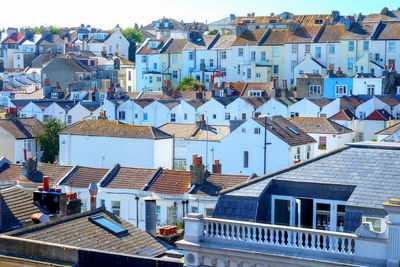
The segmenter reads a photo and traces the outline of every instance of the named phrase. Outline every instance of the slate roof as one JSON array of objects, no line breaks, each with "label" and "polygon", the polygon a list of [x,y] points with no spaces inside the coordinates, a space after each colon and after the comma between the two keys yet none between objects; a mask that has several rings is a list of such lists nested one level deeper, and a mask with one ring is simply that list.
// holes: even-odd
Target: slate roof
[{"label": "slate roof", "polygon": [[136,104],[143,108],[144,108],[149,105],[155,101],[154,99],[135,99],[134,102]]},{"label": "slate roof", "polygon": [[344,25],[327,25],[322,31],[319,36],[317,40],[318,43],[340,43],[342,37],[344,33]]},{"label": "slate roof", "polygon": [[266,38],[261,45],[263,46],[274,45],[284,45],[287,40],[289,36],[289,30],[287,29],[273,29],[268,33]]},{"label": "slate roof", "polygon": [[201,141],[205,141],[207,140],[211,142],[218,142],[230,134],[230,126],[224,125],[206,125],[201,127],[196,129],[196,130],[188,140]]},{"label": "slate roof", "polygon": [[333,102],[336,99],[320,98],[307,98],[309,101],[322,108],[323,107]]},{"label": "slate roof", "polygon": [[18,120],[14,121],[7,119],[0,119],[0,127],[2,128],[6,131],[16,139],[31,139],[36,137],[37,130],[38,132],[43,124],[40,121],[35,118],[19,118]]},{"label": "slate roof", "polygon": [[93,112],[93,111],[97,110],[100,106],[100,104],[95,102],[91,102],[81,101],[80,103],[82,106],[88,110]]},{"label": "slate roof", "polygon": [[165,132],[175,137],[176,138],[190,138],[195,132],[197,128],[196,124],[172,123],[167,123],[159,127],[160,130]]},{"label": "slate roof", "polygon": [[360,98],[356,96],[342,96],[344,97],[340,97],[340,101],[342,106],[342,102],[346,102],[345,103],[350,105],[355,108],[364,103],[365,101],[365,100]]},{"label": "slate roof", "polygon": [[104,176],[109,170],[110,169],[104,168],[97,168],[81,166],[76,166],[69,174],[69,175],[64,177],[58,181],[57,185],[63,185],[71,187],[84,188],[88,188],[91,182],[92,183],[98,183]]},{"label": "slate roof", "polygon": [[101,187],[109,188],[124,189],[140,190],[144,190],[145,188],[156,175],[159,171],[159,169],[137,168],[124,167],[120,167],[115,173],[106,180],[101,181]]},{"label": "slate roof", "polygon": [[383,209],[382,203],[389,199],[398,197],[400,193],[400,175],[397,169],[392,167],[400,164],[400,144],[395,143],[375,142],[365,142],[352,144],[346,147],[333,151],[310,160],[299,163],[273,173],[253,179],[245,183],[224,191],[220,193],[231,196],[248,197],[259,197],[272,180],[323,184],[346,185],[355,187],[348,200],[346,205],[364,208]]},{"label": "slate roof", "polygon": [[228,34],[224,35],[221,35],[220,37],[214,45],[211,50],[230,50],[232,46],[236,39],[236,35],[234,34]]},{"label": "slate roof", "polygon": [[321,29],[321,26],[304,26],[306,27],[301,27],[297,29],[294,33],[289,35],[287,42],[288,43],[310,43],[314,41]]},{"label": "slate roof", "polygon": [[271,88],[271,84],[269,83],[256,82],[252,82],[250,83],[246,83],[241,92],[240,91],[240,96],[249,96],[248,91],[249,93],[249,90],[263,91],[265,92],[265,96],[270,96],[271,94],[272,89]]},{"label": "slate roof", "polygon": [[211,48],[215,42],[219,37],[221,35],[202,35],[198,34],[198,35],[194,37],[192,41],[188,41],[185,46],[183,50],[207,50]]},{"label": "slate roof", "polygon": [[381,24],[378,30],[379,32],[377,36],[374,38],[377,40],[399,40],[400,38],[400,23],[398,22],[393,22],[391,23],[387,22]]},{"label": "slate roof", "polygon": [[383,109],[378,109],[380,110],[375,110],[368,116],[363,120],[370,120],[387,121],[393,119],[394,119],[387,111]]},{"label": "slate roof", "polygon": [[154,127],[150,126],[142,126],[134,125],[122,124],[117,121],[105,120],[83,120],[85,121],[80,121],[68,127],[59,133],[62,134],[79,135],[92,136],[101,136],[123,138],[148,139],[164,139],[173,138],[170,135]]},{"label": "slate roof", "polygon": [[391,107],[393,107],[399,104],[400,104],[400,100],[395,96],[376,96],[377,98]]},{"label": "slate roof", "polygon": [[276,98],[274,99],[281,103],[287,107],[288,107],[296,103],[302,99],[291,97],[282,97],[280,98]]},{"label": "slate roof", "polygon": [[[95,210],[68,216],[46,223],[28,227],[8,233],[8,235],[34,240],[78,247],[88,249],[92,249],[117,253],[131,254],[151,257],[155,257],[167,251],[170,248],[153,236],[105,210],[102,208]],[[128,230],[127,235],[117,236],[88,220],[90,216],[101,215],[116,224]]]},{"label": "slate roof", "polygon": [[358,23],[354,23],[350,29],[351,30],[345,31],[345,32],[342,37],[342,40],[366,40],[371,39],[371,37],[375,31],[377,26],[378,26],[378,23],[362,23],[356,22]]},{"label": "slate roof", "polygon": [[189,99],[187,100],[183,100],[187,103],[196,109],[206,103],[208,101],[205,99]]},{"label": "slate roof", "polygon": [[157,178],[148,188],[146,191],[153,192],[159,194],[169,194],[173,195],[180,194],[184,194],[188,192],[190,188],[190,183],[191,181],[190,176],[190,172],[186,171],[164,170]]},{"label": "slate roof", "polygon": [[349,121],[358,119],[350,110],[346,109],[343,109],[328,119],[333,120],[338,120]]},{"label": "slate roof", "polygon": [[397,131],[383,139],[382,141],[387,142],[400,142],[400,131]]},{"label": "slate roof", "polygon": [[180,104],[180,100],[177,100],[174,99],[170,100],[158,100],[158,102],[164,105],[170,109],[171,109],[179,105]]},{"label": "slate roof", "polygon": [[377,133],[374,134],[378,135],[391,135],[395,133],[400,130],[400,122],[398,123],[397,123],[389,127],[377,132]]},{"label": "slate roof", "polygon": [[268,98],[264,97],[242,97],[242,99],[251,105],[256,109],[261,106],[268,101]]},{"label": "slate roof", "polygon": [[345,134],[353,132],[352,130],[345,127],[337,123],[326,118],[314,117],[295,117],[290,119],[290,122],[294,124],[305,132],[307,133],[324,134]]},{"label": "slate roof", "polygon": [[[265,119],[266,121],[267,130],[281,140],[286,143],[290,146],[296,146],[306,144],[315,143],[316,141],[304,131],[281,116],[273,116],[272,121],[267,118],[253,118],[258,124],[265,128]],[[291,127],[294,131],[290,130]]]},{"label": "slate roof", "polygon": [[24,222],[30,222],[32,214],[40,212],[40,211],[37,207],[33,205],[33,196],[25,191],[14,186],[6,189],[0,190],[1,215],[0,232],[4,232],[14,230],[23,226]]},{"label": "slate roof", "polygon": [[247,181],[249,178],[249,176],[241,175],[230,175],[211,173],[206,179],[204,183],[194,190],[191,194],[205,196],[218,196],[218,193],[222,190],[229,188]]},{"label": "slate roof", "polygon": [[256,29],[258,30],[246,30],[242,35],[238,36],[237,36],[236,40],[232,43],[232,46],[241,46],[256,45],[260,42],[262,37],[265,35],[266,31],[267,30]]},{"label": "slate roof", "polygon": [[[161,39],[152,39],[143,47],[138,52],[138,54],[158,54],[163,47],[166,43],[168,41]],[[155,48],[150,48],[150,43],[152,42],[160,42],[158,46]]]},{"label": "slate roof", "polygon": [[169,54],[182,54],[183,49],[185,46],[187,42],[187,40],[185,39],[173,39],[172,42],[165,51],[164,53]]}]

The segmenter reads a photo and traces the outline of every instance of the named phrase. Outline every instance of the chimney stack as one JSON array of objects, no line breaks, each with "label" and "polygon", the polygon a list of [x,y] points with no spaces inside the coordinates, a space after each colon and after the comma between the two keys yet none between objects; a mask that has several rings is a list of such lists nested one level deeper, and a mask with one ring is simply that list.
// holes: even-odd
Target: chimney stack
[{"label": "chimney stack", "polygon": [[23,171],[23,176],[28,177],[26,178],[31,179],[36,171],[37,163],[35,162],[37,161],[32,158],[28,158],[28,160],[27,160],[22,163]]},{"label": "chimney stack", "polygon": [[212,164],[212,173],[219,174],[221,174],[222,166],[220,162],[219,163],[219,159],[216,159],[214,162],[213,166]]},{"label": "chimney stack", "polygon": [[333,73],[334,73],[333,69],[333,65],[331,64],[329,64],[327,72],[328,77],[333,77]]},{"label": "chimney stack", "polygon": [[206,124],[206,122],[204,118],[204,114],[200,114],[199,117],[198,121],[196,122],[196,126],[199,128],[205,126]]},{"label": "chimney stack", "polygon": [[191,185],[199,185],[204,183],[205,179],[205,167],[202,162],[202,157],[198,157],[195,153],[192,157],[193,161],[190,167],[190,171]]},{"label": "chimney stack", "polygon": [[156,222],[157,218],[156,211],[156,199],[152,198],[145,198],[145,228],[146,232],[154,236],[156,235]]},{"label": "chimney stack", "polygon": [[96,210],[96,199],[98,191],[98,187],[96,183],[90,183],[89,187],[90,199],[90,209],[92,212],[95,208]]}]

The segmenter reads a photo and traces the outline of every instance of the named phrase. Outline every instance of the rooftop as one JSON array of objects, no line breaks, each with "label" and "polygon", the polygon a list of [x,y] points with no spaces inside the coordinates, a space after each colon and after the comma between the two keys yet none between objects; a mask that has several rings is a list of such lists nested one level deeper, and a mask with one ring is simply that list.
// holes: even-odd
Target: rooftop
[{"label": "rooftop", "polygon": [[159,194],[169,194],[173,195],[180,194],[184,194],[188,192],[190,188],[190,172],[186,171],[164,170],[157,178],[148,188],[146,191],[153,192]]},{"label": "rooftop", "polygon": [[0,127],[4,129],[6,131],[16,139],[32,139],[36,137],[37,132],[41,129],[42,123],[38,120],[35,118],[21,118],[19,119],[14,121],[9,119],[0,119]]},{"label": "rooftop", "polygon": [[143,126],[123,124],[117,121],[107,120],[83,120],[85,121],[80,121],[68,127],[59,133],[62,134],[78,135],[93,136],[101,136],[123,138],[148,139],[165,139],[172,138],[172,136],[154,127],[150,126]]},{"label": "rooftop", "polygon": [[352,130],[345,127],[337,123],[326,118],[312,117],[295,117],[290,119],[290,122],[294,124],[305,132],[307,133],[324,134],[345,134],[353,132]]},{"label": "rooftop", "polygon": [[400,129],[400,122],[398,123],[397,123],[389,127],[377,132],[376,134],[379,135],[391,135],[399,131]]}]

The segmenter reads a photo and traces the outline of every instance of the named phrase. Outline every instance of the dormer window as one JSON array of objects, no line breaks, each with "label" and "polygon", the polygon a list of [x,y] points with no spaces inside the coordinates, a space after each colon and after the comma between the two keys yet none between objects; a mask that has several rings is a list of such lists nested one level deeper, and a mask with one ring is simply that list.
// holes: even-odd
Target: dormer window
[{"label": "dormer window", "polygon": [[315,22],[315,24],[323,24],[323,20],[321,19],[316,19]]},{"label": "dormer window", "polygon": [[160,42],[152,41],[149,43],[149,47],[152,49],[155,49],[159,46]]},{"label": "dormer window", "polygon": [[164,24],[164,28],[168,28],[169,26],[169,22],[165,22]]},{"label": "dormer window", "polygon": [[56,92],[52,92],[51,95],[52,100],[53,99],[57,99],[58,97],[58,93]]}]

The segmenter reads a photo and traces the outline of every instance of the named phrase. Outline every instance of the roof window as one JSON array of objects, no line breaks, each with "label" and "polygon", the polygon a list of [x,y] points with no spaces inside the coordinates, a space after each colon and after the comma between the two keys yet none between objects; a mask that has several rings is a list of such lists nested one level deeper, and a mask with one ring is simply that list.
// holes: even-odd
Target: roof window
[{"label": "roof window", "polygon": [[128,232],[128,230],[122,227],[117,224],[106,218],[102,215],[96,215],[98,216],[93,216],[88,218],[88,220],[100,227],[111,233],[116,236],[119,237],[126,235]]},{"label": "roof window", "polygon": [[291,127],[287,127],[290,131],[297,135],[300,135],[298,131],[297,131]]}]

